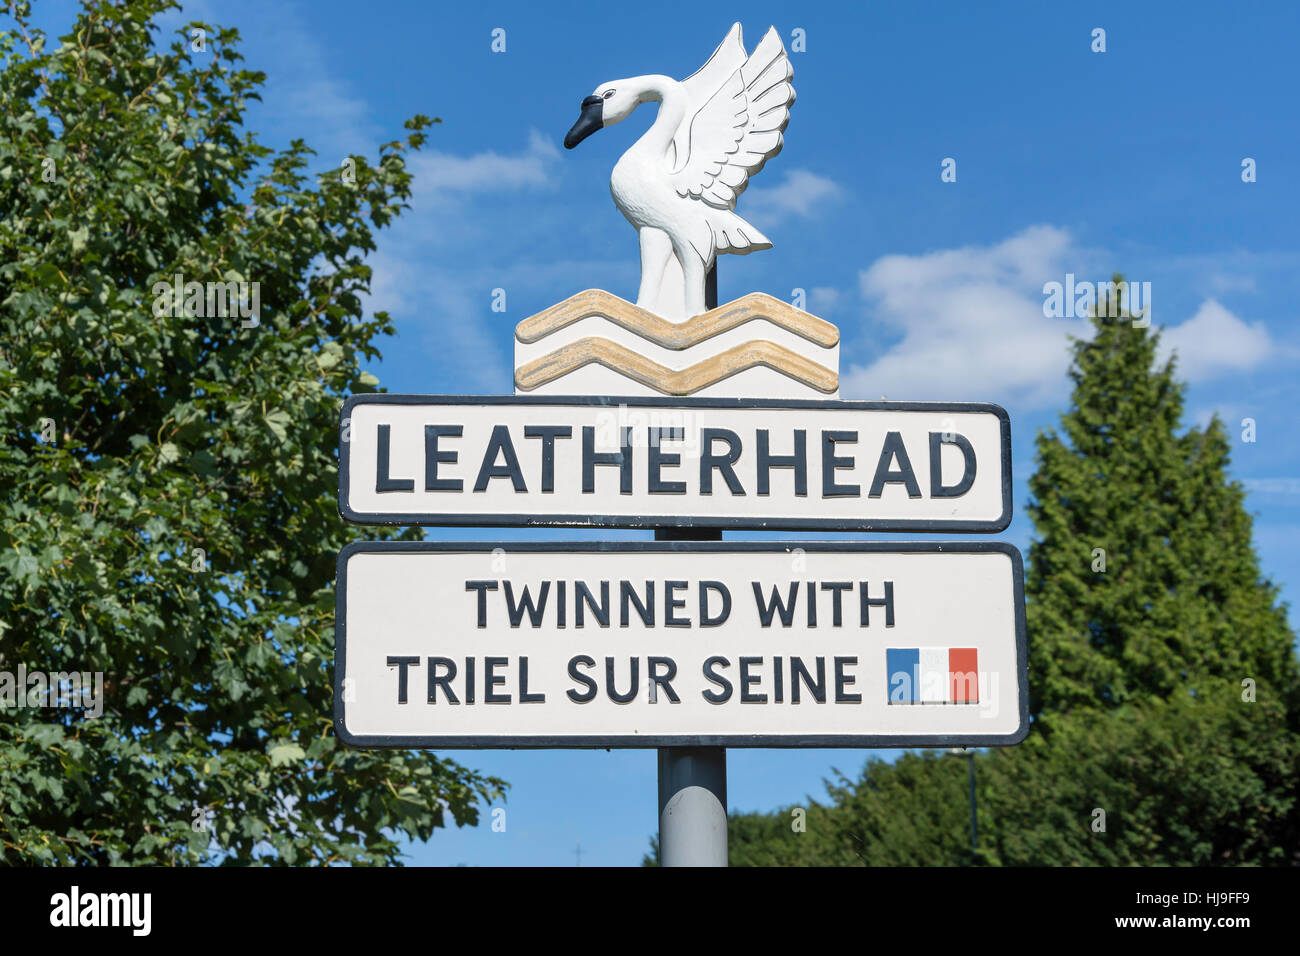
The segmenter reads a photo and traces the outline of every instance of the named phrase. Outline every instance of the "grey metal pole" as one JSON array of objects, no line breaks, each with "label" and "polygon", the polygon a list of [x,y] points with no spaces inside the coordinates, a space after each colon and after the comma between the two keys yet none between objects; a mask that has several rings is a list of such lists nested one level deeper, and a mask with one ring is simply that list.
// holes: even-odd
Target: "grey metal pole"
[{"label": "grey metal pole", "polygon": [[[726,769],[726,749],[721,747],[667,747],[658,749],[659,854],[661,866],[728,866]],[[660,528],[655,531],[655,540],[722,540],[721,529]],[[715,262],[706,275],[706,308],[717,307],[717,275]]]},{"label": "grey metal pole", "polygon": [[[665,747],[658,750],[659,855],[661,866],[728,866],[726,768],[726,749],[721,747]],[[655,531],[655,540],[721,540],[721,530],[662,528]]]},{"label": "grey metal pole", "polygon": [[659,851],[661,866],[728,866],[726,774],[726,749],[719,747],[667,747],[658,750],[659,832]]}]

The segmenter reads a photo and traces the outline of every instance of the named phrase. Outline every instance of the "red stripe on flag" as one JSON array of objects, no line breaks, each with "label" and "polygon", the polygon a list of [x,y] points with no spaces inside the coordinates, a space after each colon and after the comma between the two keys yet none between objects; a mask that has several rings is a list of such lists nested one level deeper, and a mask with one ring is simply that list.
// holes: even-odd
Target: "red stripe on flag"
[{"label": "red stripe on flag", "polygon": [[977,648],[950,648],[949,653],[949,672],[951,691],[951,702],[956,703],[979,703]]}]

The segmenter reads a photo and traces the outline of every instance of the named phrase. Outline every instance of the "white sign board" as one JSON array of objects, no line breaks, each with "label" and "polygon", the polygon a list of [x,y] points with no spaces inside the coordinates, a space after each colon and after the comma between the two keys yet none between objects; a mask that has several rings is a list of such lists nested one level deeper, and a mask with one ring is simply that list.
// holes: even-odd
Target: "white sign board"
[{"label": "white sign board", "polygon": [[350,746],[451,748],[720,746],[811,747],[979,746],[1020,742],[1028,730],[1022,560],[1016,548],[999,543],[822,543],[654,542],[520,544],[386,542],[349,544],[338,560],[335,731]]},{"label": "white sign board", "polygon": [[340,512],[355,523],[504,526],[671,527],[862,530],[1001,531],[1011,518],[1010,429],[1006,411],[991,404],[832,402],[795,400],[402,396],[373,394],[350,397],[343,410],[340,449]]}]

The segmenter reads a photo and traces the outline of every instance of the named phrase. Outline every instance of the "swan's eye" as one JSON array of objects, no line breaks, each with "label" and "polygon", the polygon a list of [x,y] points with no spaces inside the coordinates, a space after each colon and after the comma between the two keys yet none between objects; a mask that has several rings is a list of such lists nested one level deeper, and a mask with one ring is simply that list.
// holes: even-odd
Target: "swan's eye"
[{"label": "swan's eye", "polygon": [[608,99],[615,95],[615,89],[611,89],[606,91],[602,94],[604,99]]}]

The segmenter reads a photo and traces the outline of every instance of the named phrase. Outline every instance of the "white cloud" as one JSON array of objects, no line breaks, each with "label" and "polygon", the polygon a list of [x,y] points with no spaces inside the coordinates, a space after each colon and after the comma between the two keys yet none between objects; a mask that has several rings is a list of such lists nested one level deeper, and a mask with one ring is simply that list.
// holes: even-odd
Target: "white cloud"
[{"label": "white cloud", "polygon": [[769,188],[751,187],[744,192],[737,205],[737,212],[744,218],[752,220],[757,225],[775,223],[791,215],[810,217],[818,214],[825,203],[841,196],[844,190],[832,180],[803,169],[788,170],[781,184]]},{"label": "white cloud", "polygon": [[[882,257],[859,275],[863,297],[874,306],[872,317],[885,331],[902,334],[898,342],[867,363],[846,366],[840,384],[844,396],[909,400],[992,400],[1018,403],[1021,407],[1044,406],[1061,400],[1069,386],[1065,376],[1070,360],[1067,335],[1089,338],[1093,332],[1087,320],[1047,318],[1043,313],[1043,283],[1063,280],[1068,271],[1084,276],[1095,254],[1078,248],[1065,230],[1047,225],[1031,227],[997,245]],[[1263,323],[1248,324],[1209,297],[1189,320],[1163,330],[1161,362],[1176,351],[1178,378],[1196,384],[1225,374],[1252,370],[1277,353],[1294,354],[1294,350],[1274,342]]]},{"label": "white cloud", "polygon": [[1252,293],[1258,291],[1255,275],[1246,275],[1223,272],[1216,272],[1209,276],[1208,282],[1214,293],[1219,294],[1234,292],[1248,292]]},{"label": "white cloud", "polygon": [[1256,494],[1283,495],[1291,496],[1300,494],[1300,478],[1247,478],[1241,479],[1241,483],[1248,491]]},{"label": "white cloud", "polygon": [[1167,359],[1172,351],[1177,357],[1177,371],[1180,377],[1192,382],[1204,381],[1224,374],[1250,370],[1263,362],[1277,349],[1263,323],[1247,324],[1225,308],[1216,299],[1207,299],[1194,315],[1182,324],[1164,330],[1161,343],[1161,361]]},{"label": "white cloud", "polygon": [[[239,49],[246,58],[245,68],[264,70],[267,79],[260,92],[261,100],[248,103],[248,128],[275,130],[274,140],[263,138],[266,145],[279,148],[293,138],[303,138],[318,154],[317,161],[329,169],[350,153],[373,156],[377,142],[397,137],[383,134],[367,101],[356,93],[338,64],[337,51],[327,50],[312,23],[319,14],[310,5],[299,2],[276,3],[185,0],[183,10],[164,12],[158,19],[164,45],[169,42],[171,32],[190,20],[200,20],[215,26],[239,26],[241,34]],[[195,54],[196,64],[202,66],[202,54]]]},{"label": "white cloud", "polygon": [[427,354],[431,374],[440,380],[464,382],[464,387],[487,392],[510,392],[513,387],[511,340],[490,311],[494,288],[506,290],[512,316],[527,313],[531,290],[554,282],[557,272],[572,279],[590,271],[592,263],[575,261],[504,260],[497,246],[501,225],[526,207],[533,222],[538,218],[536,207],[514,193],[551,187],[559,152],[547,138],[533,129],[525,146],[513,153],[486,151],[464,156],[438,151],[408,155],[408,168],[414,176],[411,208],[379,238],[379,250],[367,257],[373,271],[368,309],[391,311],[404,335],[403,348]]},{"label": "white cloud", "polygon": [[553,183],[554,166],[560,155],[555,145],[539,131],[532,129],[526,147],[517,154],[501,154],[490,150],[467,156],[461,156],[435,151],[423,152],[408,159],[409,170],[415,175],[416,192],[431,191],[439,195],[493,192],[530,187],[546,187]]},{"label": "white cloud", "polygon": [[1066,335],[1087,336],[1091,328],[1086,322],[1045,318],[1043,311],[1043,283],[1064,278],[1066,258],[1079,254],[1066,230],[1050,226],[1035,226],[992,246],[883,257],[859,275],[862,293],[874,306],[874,319],[887,332],[901,333],[901,340],[865,365],[851,365],[842,373],[841,388],[846,398],[878,398],[881,394],[897,400],[1015,401],[1023,405],[1047,405],[1059,399],[1069,387],[1065,375],[1070,360]]},{"label": "white cloud", "polygon": [[[539,262],[498,262],[488,257],[472,265],[450,259],[422,244],[407,246],[382,241],[380,249],[367,257],[373,271],[366,309],[389,311],[397,321],[401,336],[398,347],[425,354],[432,380],[462,382],[457,387],[488,393],[510,393],[513,389],[513,358],[511,329],[520,319],[586,287],[581,277],[595,273],[616,281],[601,281],[602,287],[636,286],[636,262],[628,256],[614,261],[583,259],[557,259]],[[506,315],[496,315],[491,310],[496,288],[505,291]]]},{"label": "white cloud", "polygon": [[820,317],[824,317],[833,313],[840,307],[843,297],[840,291],[834,287],[821,286],[810,289],[808,295],[808,311]]},{"label": "white cloud", "polygon": [[1213,418],[1217,416],[1229,433],[1234,431],[1242,420],[1251,414],[1251,410],[1237,404],[1218,402],[1219,403],[1192,406],[1187,410],[1185,418],[1188,423],[1198,428],[1205,429]]},{"label": "white cloud", "polygon": [[397,347],[405,351],[416,350],[427,357],[430,380],[453,380],[488,393],[512,392],[513,366],[508,339],[500,336],[488,321],[492,285],[477,273],[433,264],[430,260],[412,261],[380,249],[367,258],[373,270],[371,292],[366,301],[367,310],[389,311],[398,322],[399,336]]},{"label": "white cloud", "polygon": [[[363,99],[349,95],[344,84],[329,73],[322,62],[301,72],[297,80],[285,90],[283,96],[275,96],[275,88],[282,84],[279,78],[269,79],[266,102],[276,103],[277,111],[282,111],[286,117],[292,117],[297,127],[310,129],[320,148],[321,130],[332,130],[326,142],[335,141],[342,147],[339,151],[355,152],[372,156],[376,151],[372,142],[374,126],[370,119],[370,108]],[[320,52],[312,46],[303,51],[301,62],[314,61]],[[323,153],[321,159],[327,162],[335,158]],[[342,162],[342,154],[336,160]]]}]

